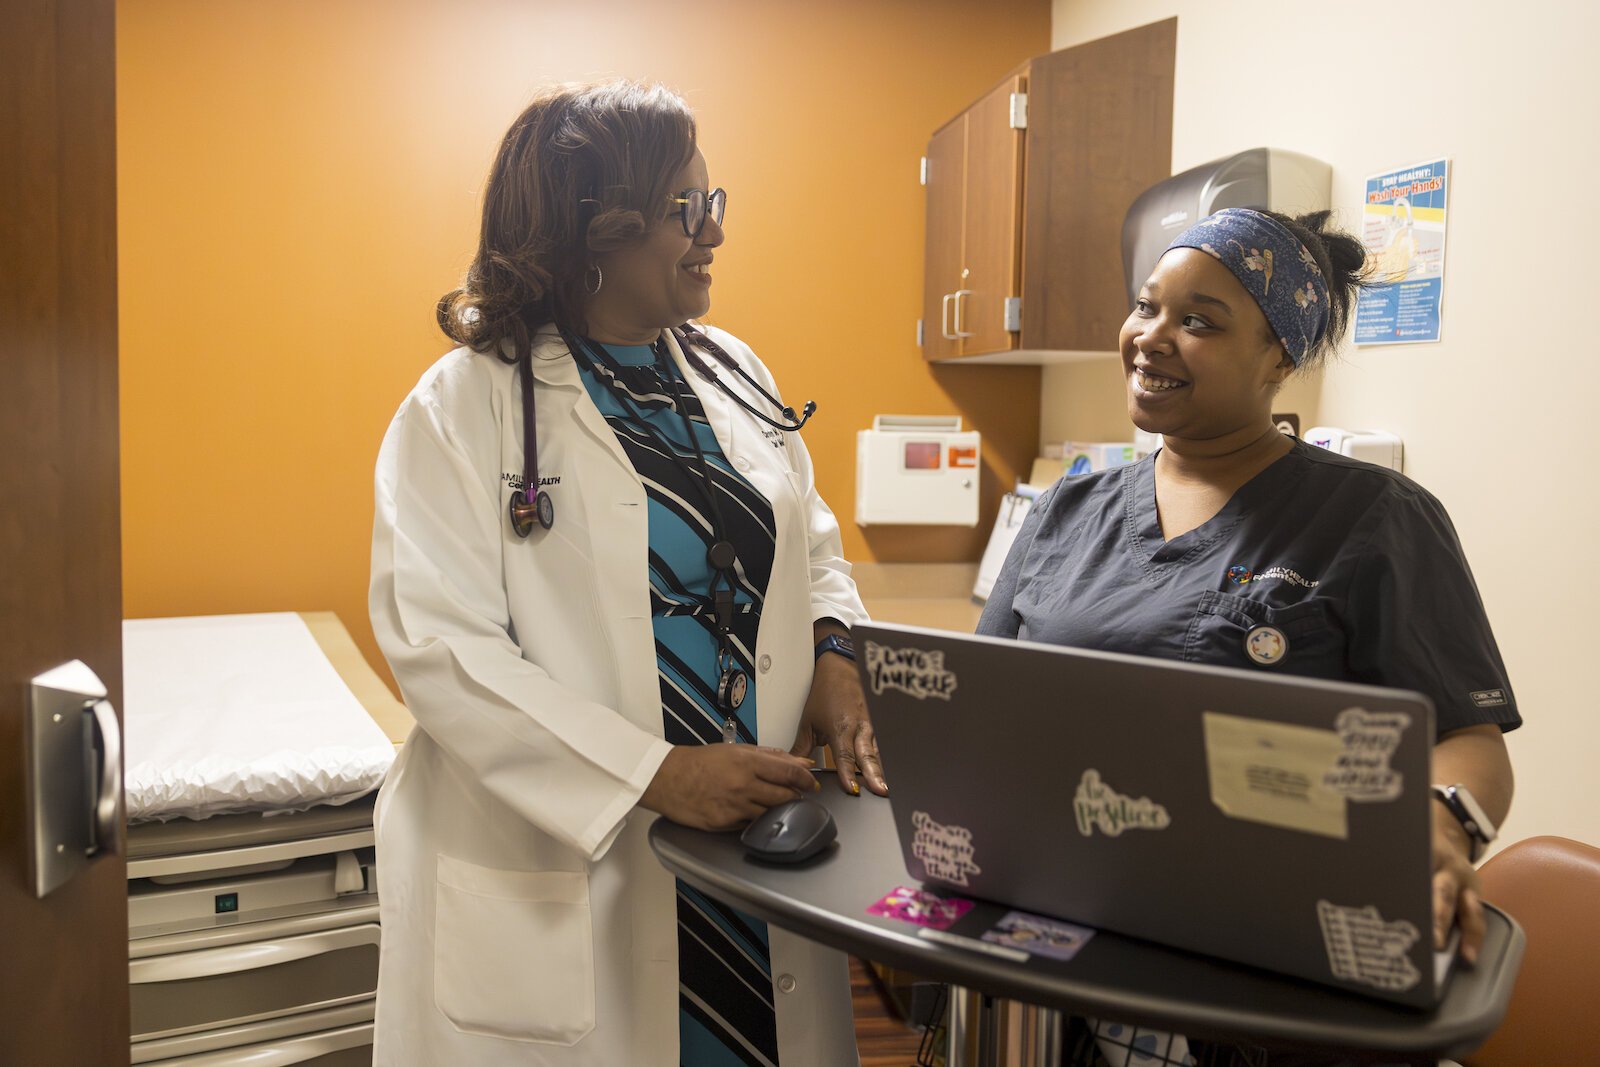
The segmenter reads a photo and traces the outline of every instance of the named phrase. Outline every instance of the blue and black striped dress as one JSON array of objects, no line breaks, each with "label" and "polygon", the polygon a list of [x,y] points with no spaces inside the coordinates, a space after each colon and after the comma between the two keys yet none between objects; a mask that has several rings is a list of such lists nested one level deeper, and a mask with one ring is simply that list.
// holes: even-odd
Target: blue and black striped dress
[{"label": "blue and black striped dress", "polygon": [[[705,554],[715,539],[699,463],[677,407],[681,399],[710,470],[727,537],[737,552],[732,651],[750,686],[737,714],[739,743],[755,743],[758,695],[753,666],[757,630],[774,557],[775,525],[770,504],[732,468],[720,447],[699,402],[669,357],[658,360],[651,347],[589,344],[574,354],[587,390],[643,482],[647,494],[650,597],[666,741],[677,745],[721,743],[723,720],[716,703],[717,646],[708,599],[712,573]],[[773,985],[766,924],[676,882],[680,988],[680,1063],[685,1067],[759,1067],[778,1064]],[[670,447],[679,460],[673,463],[664,450]]]}]

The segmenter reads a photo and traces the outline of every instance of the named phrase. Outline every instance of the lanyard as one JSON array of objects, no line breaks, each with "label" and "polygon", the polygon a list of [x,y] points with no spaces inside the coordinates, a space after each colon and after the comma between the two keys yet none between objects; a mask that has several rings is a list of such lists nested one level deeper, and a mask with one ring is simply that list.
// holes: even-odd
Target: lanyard
[{"label": "lanyard", "polygon": [[[748,676],[739,668],[732,651],[731,630],[735,612],[736,550],[728,538],[710,467],[688,412],[679,379],[673,374],[664,344],[658,339],[651,347],[656,357],[655,365],[681,419],[699,469],[695,472],[678,454],[672,442],[657,432],[633,398],[623,389],[614,394],[633,411],[638,426],[701,493],[707,503],[712,520],[713,542],[705,556],[712,573],[708,591],[713,628],[717,643],[717,709],[722,718],[722,741],[736,743],[738,724],[736,713],[748,693]],[[563,336],[574,355],[581,352],[591,365],[617,375],[621,366],[600,346],[587,338]]]}]

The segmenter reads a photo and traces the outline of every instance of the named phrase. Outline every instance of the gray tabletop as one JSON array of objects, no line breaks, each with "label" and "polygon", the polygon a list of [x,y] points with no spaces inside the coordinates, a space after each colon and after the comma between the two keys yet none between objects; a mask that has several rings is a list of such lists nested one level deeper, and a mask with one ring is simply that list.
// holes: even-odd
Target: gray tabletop
[{"label": "gray tabletop", "polygon": [[[1487,907],[1488,933],[1476,968],[1458,967],[1437,1010],[1421,1012],[1100,930],[1070,962],[1034,956],[1020,963],[919,937],[917,927],[867,913],[867,908],[900,885],[918,885],[906,871],[887,801],[863,792],[858,798],[845,795],[830,776],[817,796],[831,809],[838,826],[838,840],[820,856],[799,867],[771,866],[746,857],[736,834],[696,831],[659,818],[650,832],[651,845],[663,866],[693,886],[783,928],[844,951],[988,994],[1066,1011],[1178,1031],[1193,1037],[1237,1039],[1278,1047],[1332,1047],[1357,1053],[1452,1056],[1474,1049],[1495,1029],[1504,1014],[1525,943],[1520,928],[1502,913]],[[981,900],[949,932],[977,938],[1011,909]]]}]

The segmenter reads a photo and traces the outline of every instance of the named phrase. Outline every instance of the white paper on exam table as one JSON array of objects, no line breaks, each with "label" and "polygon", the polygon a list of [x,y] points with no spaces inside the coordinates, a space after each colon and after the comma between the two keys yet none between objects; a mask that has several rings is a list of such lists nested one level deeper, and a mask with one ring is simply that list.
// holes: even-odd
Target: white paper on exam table
[{"label": "white paper on exam table", "polygon": [[124,621],[124,712],[126,804],[129,822],[241,812],[299,811],[321,804],[343,804],[377,788],[394,759],[394,747],[330,664],[302,619],[293,612]]}]

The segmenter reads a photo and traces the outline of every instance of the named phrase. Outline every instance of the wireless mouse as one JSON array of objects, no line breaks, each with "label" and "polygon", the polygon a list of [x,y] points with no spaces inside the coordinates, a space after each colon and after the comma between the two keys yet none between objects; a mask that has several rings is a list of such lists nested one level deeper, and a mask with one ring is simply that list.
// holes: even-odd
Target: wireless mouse
[{"label": "wireless mouse", "polygon": [[793,864],[803,862],[815,856],[835,840],[838,833],[833,818],[825,806],[814,799],[802,798],[783,803],[771,808],[751,822],[740,837],[747,854],[767,862]]}]

